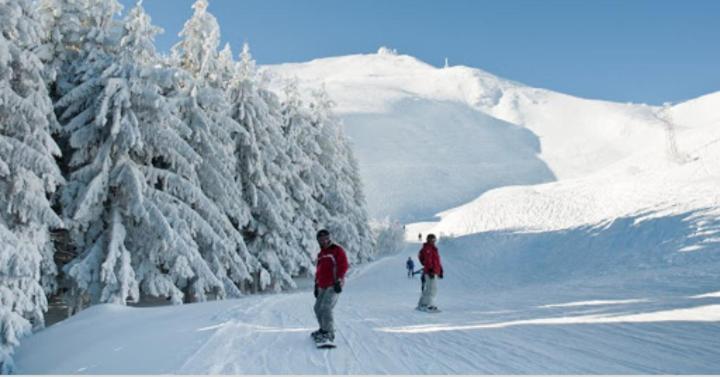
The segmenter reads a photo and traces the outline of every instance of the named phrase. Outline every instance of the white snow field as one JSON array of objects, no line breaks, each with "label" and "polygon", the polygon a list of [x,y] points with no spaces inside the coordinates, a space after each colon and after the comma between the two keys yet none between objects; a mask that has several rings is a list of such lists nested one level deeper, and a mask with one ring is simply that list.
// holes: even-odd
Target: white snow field
[{"label": "white snow field", "polygon": [[[172,307],[136,308],[108,305],[93,307],[24,341],[16,358],[21,373],[148,373],[320,374],[531,373],[718,373],[720,356],[720,302],[716,263],[669,268],[660,273],[654,269],[602,276],[577,276],[559,281],[531,284],[501,283],[495,274],[487,274],[482,251],[440,244],[447,276],[440,283],[438,304],[444,312],[432,314],[413,311],[419,294],[419,278],[407,279],[403,271],[404,259],[415,252],[415,244],[404,253],[355,269],[336,307],[337,349],[316,350],[308,334],[317,327],[312,311],[313,298],[310,291]],[[534,271],[534,277],[541,281],[542,268]],[[529,270],[529,259],[517,269]],[[514,266],[507,266],[509,276]]]},{"label": "white snow field", "polygon": [[[409,57],[385,52],[269,67],[275,75],[294,75],[309,86],[325,83],[355,144],[372,214],[417,221],[407,225],[408,247],[402,252],[363,266],[354,266],[336,309],[336,350],[315,350],[308,333],[316,328],[311,290],[179,306],[136,308],[111,305],[96,306],[23,340],[15,355],[19,373],[195,373],[304,374],[585,373],[618,374],[633,373],[720,374],[720,92],[667,108],[586,100],[528,87],[468,67],[435,68]],[[439,247],[445,270],[437,301],[442,313],[431,314],[414,311],[419,294],[419,279],[406,278],[404,260],[418,253],[417,235],[433,231],[440,235]]]}]

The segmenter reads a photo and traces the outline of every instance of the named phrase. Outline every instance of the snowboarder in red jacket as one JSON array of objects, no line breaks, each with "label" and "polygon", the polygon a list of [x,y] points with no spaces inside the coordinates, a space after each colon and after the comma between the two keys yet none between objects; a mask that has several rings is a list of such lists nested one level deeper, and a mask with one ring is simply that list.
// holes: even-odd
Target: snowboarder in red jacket
[{"label": "snowboarder in red jacket", "polygon": [[334,321],[332,311],[336,303],[344,285],[344,279],[349,266],[346,254],[342,247],[332,242],[329,231],[323,229],[317,232],[317,240],[321,249],[317,257],[314,294],[316,298],[314,309],[319,325],[319,329],[311,334],[317,343],[332,343],[334,340]]},{"label": "snowboarder in red jacket", "polygon": [[438,250],[435,245],[436,239],[435,234],[428,234],[426,240],[418,254],[418,258],[423,266],[422,285],[422,292],[417,309],[423,311],[428,311],[433,312],[438,310],[434,303],[437,292],[437,278],[443,279],[443,270]]}]

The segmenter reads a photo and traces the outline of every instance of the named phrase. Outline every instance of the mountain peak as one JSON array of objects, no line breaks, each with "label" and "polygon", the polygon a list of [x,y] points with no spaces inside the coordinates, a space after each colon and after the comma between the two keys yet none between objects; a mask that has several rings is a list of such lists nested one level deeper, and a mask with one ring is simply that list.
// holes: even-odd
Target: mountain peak
[{"label": "mountain peak", "polygon": [[[276,76],[282,78],[299,77],[304,85],[315,86],[325,83],[329,91],[337,100],[340,112],[353,112],[384,111],[387,104],[406,98],[423,98],[442,101],[456,101],[483,108],[489,108],[496,105],[505,90],[526,86],[500,78],[480,69],[462,66],[435,67],[412,56],[398,53],[395,49],[383,46],[375,53],[350,55],[317,59],[302,63],[290,63],[267,67]],[[373,92],[372,97],[364,94],[369,90]]]}]

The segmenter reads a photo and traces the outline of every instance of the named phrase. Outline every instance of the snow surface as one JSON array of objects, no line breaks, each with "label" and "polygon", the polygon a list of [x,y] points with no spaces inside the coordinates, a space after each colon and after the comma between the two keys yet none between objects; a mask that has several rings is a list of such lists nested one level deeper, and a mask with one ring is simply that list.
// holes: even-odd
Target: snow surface
[{"label": "snow surface", "polygon": [[310,290],[175,307],[134,308],[111,305],[96,306],[23,340],[15,358],[21,373],[291,373],[295,374],[556,373],[720,373],[720,114],[720,92],[671,107],[665,115],[658,107],[587,100],[527,87],[467,67],[435,68],[407,56],[384,53],[324,59],[307,63],[270,67],[274,74],[296,75],[310,86],[324,82],[337,104],[355,146],[372,213],[422,221],[407,225],[407,239],[416,242],[418,233],[437,232],[446,277],[439,282],[438,315],[413,311],[419,296],[419,280],[405,278],[404,264],[408,256],[416,256],[419,245],[413,242],[402,252],[364,266],[354,266],[336,310],[337,350],[316,350],[308,335],[316,327]]},{"label": "snow surface", "polygon": [[585,276],[556,283],[525,285],[500,285],[478,270],[481,251],[440,244],[447,274],[441,281],[438,304],[444,310],[439,315],[414,311],[419,291],[419,279],[406,279],[403,267],[408,254],[414,255],[417,245],[410,246],[406,252],[355,269],[336,308],[338,349],[316,350],[308,334],[316,328],[310,291],[172,307],[132,308],[110,305],[95,306],[24,341],[16,358],[21,373],[165,373],[336,374],[522,373],[719,373],[720,350],[720,298],[701,296],[718,288],[716,274],[718,263],[668,269],[661,275],[654,270],[589,278]]}]

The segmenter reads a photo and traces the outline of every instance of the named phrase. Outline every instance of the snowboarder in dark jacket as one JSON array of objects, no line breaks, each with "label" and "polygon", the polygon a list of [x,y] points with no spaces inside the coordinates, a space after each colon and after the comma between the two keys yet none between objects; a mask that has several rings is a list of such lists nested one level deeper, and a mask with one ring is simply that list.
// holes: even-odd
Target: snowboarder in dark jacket
[{"label": "snowboarder in dark jacket", "polygon": [[408,259],[406,263],[407,272],[408,278],[413,278],[414,276],[414,262],[411,257],[408,257]]},{"label": "snowboarder in dark jacket", "polygon": [[319,326],[319,329],[311,334],[318,343],[334,341],[334,326],[333,309],[338,299],[344,285],[344,279],[349,266],[346,254],[342,247],[332,242],[329,231],[323,229],[317,232],[317,240],[321,249],[317,256],[314,294],[316,298],[314,309]]}]

